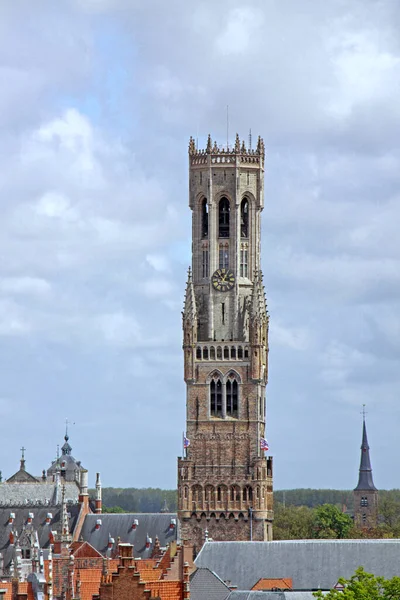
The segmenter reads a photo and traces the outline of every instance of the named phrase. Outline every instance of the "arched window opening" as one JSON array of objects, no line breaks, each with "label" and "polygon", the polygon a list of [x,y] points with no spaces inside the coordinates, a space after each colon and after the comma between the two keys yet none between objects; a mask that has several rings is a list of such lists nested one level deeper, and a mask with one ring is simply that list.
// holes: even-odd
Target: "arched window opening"
[{"label": "arched window opening", "polygon": [[238,359],[242,359],[243,357],[243,349],[240,345],[238,348]]},{"label": "arched window opening", "polygon": [[212,381],[210,385],[210,407],[212,416],[221,417],[222,415],[222,384],[220,379]]},{"label": "arched window opening", "polygon": [[367,507],[368,505],[368,498],[366,497],[361,497],[361,500],[360,505],[363,507]]},{"label": "arched window opening", "polygon": [[231,347],[231,359],[235,359],[236,357],[236,349],[235,347]]},{"label": "arched window opening", "polygon": [[244,354],[245,358],[248,358],[249,352],[248,353],[248,348],[245,348],[245,350]]},{"label": "arched window opening", "polygon": [[219,203],[219,238],[229,238],[230,214],[230,204],[227,198],[223,197]]},{"label": "arched window opening", "polygon": [[212,347],[210,349],[210,358],[211,360],[215,360],[215,349],[216,348]]},{"label": "arched window opening", "polygon": [[217,360],[222,360],[222,349],[221,347],[217,347]]},{"label": "arched window opening", "polygon": [[364,513],[362,516],[362,522],[365,526],[367,519],[367,515]]},{"label": "arched window opening", "polygon": [[230,381],[229,379],[226,384],[226,409],[227,415],[233,417],[237,418],[238,414],[238,384],[236,380]]},{"label": "arched window opening", "polygon": [[198,347],[196,349],[196,359],[201,359],[202,357],[201,353],[201,349],[202,348]]},{"label": "arched window opening", "polygon": [[229,349],[226,345],[224,348],[224,359],[229,359]]},{"label": "arched window opening", "polygon": [[204,238],[208,238],[208,228],[209,222],[208,207],[207,200],[205,197],[202,201],[202,237]]},{"label": "arched window opening", "polygon": [[243,238],[247,238],[248,236],[249,226],[248,228],[249,222],[249,203],[247,199],[248,198],[244,198],[241,203],[241,237]]},{"label": "arched window opening", "polygon": [[203,350],[203,359],[208,360],[208,347],[204,347]]},{"label": "arched window opening", "polygon": [[247,500],[247,490],[246,486],[243,490],[243,501],[246,502]]},{"label": "arched window opening", "polygon": [[220,502],[221,502],[221,488],[222,487],[218,486],[217,491],[217,501]]}]

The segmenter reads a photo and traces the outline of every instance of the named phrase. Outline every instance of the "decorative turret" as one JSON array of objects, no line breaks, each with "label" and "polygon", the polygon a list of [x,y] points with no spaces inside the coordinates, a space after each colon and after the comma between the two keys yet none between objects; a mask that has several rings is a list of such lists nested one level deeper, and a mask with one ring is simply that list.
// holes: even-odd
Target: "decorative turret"
[{"label": "decorative turret", "polygon": [[365,405],[363,405],[363,427],[362,434],[361,455],[359,473],[359,477],[357,486],[354,490],[354,520],[356,526],[365,529],[370,529],[377,526],[378,514],[378,491],[373,482],[371,462],[370,458],[366,427],[365,414]]},{"label": "decorative turret", "polygon": [[68,482],[75,481],[79,484],[81,478],[80,475],[83,468],[80,461],[76,460],[72,455],[72,448],[69,443],[68,426],[68,420],[66,423],[66,429],[64,439],[64,443],[61,448],[61,456],[59,456],[58,447],[57,448],[57,456],[47,471],[47,476],[55,480],[58,472],[59,472],[62,480]]},{"label": "decorative turret", "polygon": [[95,512],[98,514],[102,513],[102,490],[100,477],[100,473],[96,473],[96,493],[95,508]]},{"label": "decorative turret", "polygon": [[183,337],[184,363],[185,379],[194,379],[194,345],[197,340],[197,314],[196,301],[192,277],[192,273],[189,266],[188,273],[188,277],[185,296],[184,309],[182,313],[183,321]]}]

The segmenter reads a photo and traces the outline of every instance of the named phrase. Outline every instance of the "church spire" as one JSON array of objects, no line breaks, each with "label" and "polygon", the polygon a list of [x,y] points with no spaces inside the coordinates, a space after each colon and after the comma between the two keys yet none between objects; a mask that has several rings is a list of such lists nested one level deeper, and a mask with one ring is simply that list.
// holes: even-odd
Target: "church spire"
[{"label": "church spire", "polygon": [[362,437],[361,454],[358,485],[354,490],[361,490],[365,491],[369,490],[374,491],[377,489],[373,483],[372,470],[370,458],[366,427],[365,416],[365,412],[363,409],[363,430]]}]

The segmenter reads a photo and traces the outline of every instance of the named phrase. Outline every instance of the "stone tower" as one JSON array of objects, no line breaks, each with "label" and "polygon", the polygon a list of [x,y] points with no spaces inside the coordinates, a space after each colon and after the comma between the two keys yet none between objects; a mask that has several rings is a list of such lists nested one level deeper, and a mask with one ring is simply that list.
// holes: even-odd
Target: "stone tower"
[{"label": "stone tower", "polygon": [[372,472],[366,428],[365,415],[363,415],[363,427],[360,464],[358,485],[354,490],[354,523],[357,528],[367,529],[376,528],[378,521],[378,491],[373,482]]},{"label": "stone tower", "polygon": [[216,540],[272,540],[273,499],[272,480],[272,458],[264,456],[266,408],[265,391],[268,374],[268,319],[260,262],[261,218],[264,202],[264,143],[260,137],[255,150],[245,147],[237,134],[234,148],[220,149],[208,136],[207,150],[198,150],[192,137],[189,144],[189,204],[192,211],[192,266],[189,270],[183,314],[184,377],[187,387],[187,416],[186,437],[190,442],[185,457],[178,459],[178,509],[182,539],[191,543],[199,550],[207,535]]}]

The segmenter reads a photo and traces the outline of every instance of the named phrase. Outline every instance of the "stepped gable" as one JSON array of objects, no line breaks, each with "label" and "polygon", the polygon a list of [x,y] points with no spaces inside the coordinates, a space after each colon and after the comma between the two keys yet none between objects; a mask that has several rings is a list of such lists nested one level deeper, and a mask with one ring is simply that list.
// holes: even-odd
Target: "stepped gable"
[{"label": "stepped gable", "polygon": [[[104,513],[100,515],[92,514],[86,515],[81,532],[81,539],[88,542],[98,551],[105,555],[108,550],[115,551],[118,543],[128,543],[134,546],[135,558],[151,558],[157,536],[161,548],[165,548],[170,543],[178,539],[178,528],[177,515],[173,513],[130,513],[120,514]],[[114,539],[113,548],[109,548],[110,538]]]}]

